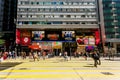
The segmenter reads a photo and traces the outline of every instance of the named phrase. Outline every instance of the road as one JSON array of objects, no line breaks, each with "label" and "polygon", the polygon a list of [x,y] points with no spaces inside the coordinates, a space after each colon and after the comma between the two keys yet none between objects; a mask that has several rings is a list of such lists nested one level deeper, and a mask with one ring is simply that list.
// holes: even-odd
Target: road
[{"label": "road", "polygon": [[87,59],[89,60],[85,60],[85,59],[81,57],[82,58],[73,58],[70,60],[66,61],[65,62],[63,58],[56,57],[54,58],[50,58],[45,60],[41,59],[39,61],[35,61],[35,63],[33,60],[27,59],[24,60],[20,58],[17,58],[15,61],[14,59],[6,60],[0,64],[0,80],[108,80],[120,80],[120,59],[118,58],[116,59],[115,57],[114,61],[112,60],[107,60],[107,58],[101,58],[101,60],[102,64],[97,66],[97,68],[93,66],[93,60],[90,58]]}]

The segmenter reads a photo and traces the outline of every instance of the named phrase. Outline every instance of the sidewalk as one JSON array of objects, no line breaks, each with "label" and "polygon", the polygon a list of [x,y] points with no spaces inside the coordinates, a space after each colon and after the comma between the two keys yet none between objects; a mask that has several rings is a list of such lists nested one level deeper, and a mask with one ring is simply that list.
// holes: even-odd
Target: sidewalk
[{"label": "sidewalk", "polygon": [[0,64],[0,80],[108,80],[120,80],[120,63],[119,58],[115,58],[115,60],[114,61],[108,60],[110,58],[101,58],[102,64],[97,67],[93,67],[93,60],[90,58],[88,58],[88,60],[83,59],[85,58],[71,58],[71,60],[65,62],[63,58],[54,57],[56,58],[52,58],[44,60],[40,59],[40,61],[35,61],[35,62],[28,60],[30,59],[23,60],[19,58],[20,59],[12,60],[7,60]]}]

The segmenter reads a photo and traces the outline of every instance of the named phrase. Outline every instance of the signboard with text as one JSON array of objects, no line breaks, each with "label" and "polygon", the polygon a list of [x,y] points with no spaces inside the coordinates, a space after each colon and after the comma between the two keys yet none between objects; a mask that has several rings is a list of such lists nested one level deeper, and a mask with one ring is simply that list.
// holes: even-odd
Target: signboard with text
[{"label": "signboard with text", "polygon": [[63,41],[75,41],[75,31],[62,31],[62,35]]},{"label": "signboard with text", "polygon": [[32,31],[32,41],[42,41],[45,37],[45,32],[43,31]]}]

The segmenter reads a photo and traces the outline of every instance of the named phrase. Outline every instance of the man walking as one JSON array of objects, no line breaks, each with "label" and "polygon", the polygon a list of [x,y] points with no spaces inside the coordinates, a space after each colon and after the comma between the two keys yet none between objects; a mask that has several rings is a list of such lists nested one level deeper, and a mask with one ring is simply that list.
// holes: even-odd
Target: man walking
[{"label": "man walking", "polygon": [[[94,51],[92,54],[92,57],[94,61],[94,65],[96,68],[98,64],[100,65],[101,64],[100,57],[99,53],[98,53]],[[100,62],[98,62],[98,61],[99,61]]]}]

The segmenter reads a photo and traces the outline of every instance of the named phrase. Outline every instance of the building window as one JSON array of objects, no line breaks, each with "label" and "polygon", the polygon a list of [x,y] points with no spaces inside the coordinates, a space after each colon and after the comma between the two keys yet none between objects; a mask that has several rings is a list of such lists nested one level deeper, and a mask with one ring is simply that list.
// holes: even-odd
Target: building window
[{"label": "building window", "polygon": [[81,15],[81,18],[85,18],[85,15]]},{"label": "building window", "polygon": [[85,22],[81,22],[81,24],[87,24]]},{"label": "building window", "polygon": [[65,15],[60,15],[60,18],[63,18],[64,16]]},{"label": "building window", "polygon": [[72,16],[70,15],[66,15],[67,18],[70,18]]},{"label": "building window", "polygon": [[53,2],[50,4],[55,5],[57,4],[57,2]]},{"label": "building window", "polygon": [[51,5],[51,2],[43,2],[44,5]]}]

